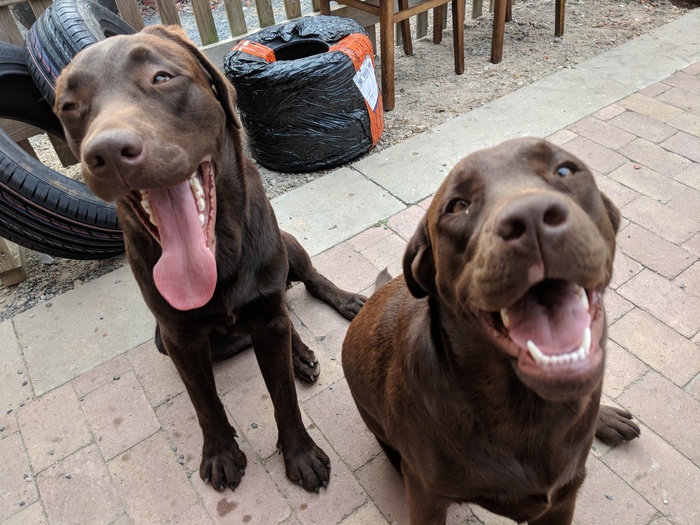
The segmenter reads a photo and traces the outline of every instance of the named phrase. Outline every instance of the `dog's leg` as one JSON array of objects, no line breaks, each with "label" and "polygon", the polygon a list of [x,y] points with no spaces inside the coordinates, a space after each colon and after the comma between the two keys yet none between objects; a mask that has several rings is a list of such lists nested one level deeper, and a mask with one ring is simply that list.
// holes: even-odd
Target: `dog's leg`
[{"label": "dog's leg", "polygon": [[640,436],[640,428],[632,419],[632,414],[625,410],[609,406],[601,405],[599,409],[595,435],[605,443],[613,445],[619,444],[636,438]]},{"label": "dog's leg", "polygon": [[279,434],[277,446],[283,453],[287,477],[308,491],[317,491],[328,484],[330,472],[330,459],[314,442],[303,425],[297,399],[292,370],[292,328],[282,293],[279,296],[255,307],[255,315],[251,318],[253,346],[260,369],[272,401]]},{"label": "dog's leg", "polygon": [[332,306],[342,315],[351,321],[355,317],[366,300],[363,295],[351,293],[341,289],[315,270],[308,254],[295,237],[286,232],[282,231],[282,237],[286,245],[289,264],[288,281],[302,281],[310,294]]},{"label": "dog's leg", "polygon": [[[238,486],[244,473],[247,462],[246,458],[235,440],[236,432],[229,422],[222,404],[216,391],[215,381],[211,365],[209,345],[206,332],[194,337],[189,333],[186,339],[182,334],[174,334],[160,326],[160,334],[163,344],[176,367],[196,412],[203,436],[202,461],[200,465],[200,476],[206,483],[210,481],[214,489],[221,491],[227,486],[233,490]],[[187,340],[187,345],[177,344],[182,340]]]},{"label": "dog's leg", "polygon": [[545,513],[535,519],[528,520],[528,525],[569,525],[573,523],[573,517],[575,509],[576,497],[578,489],[583,481],[583,476],[580,481],[571,485],[564,495],[559,497]]},{"label": "dog's leg", "polygon": [[448,501],[439,499],[436,495],[428,492],[418,480],[406,472],[406,465],[403,465],[402,469],[404,476],[409,514],[410,525],[445,525],[447,516],[447,512],[450,502]]}]

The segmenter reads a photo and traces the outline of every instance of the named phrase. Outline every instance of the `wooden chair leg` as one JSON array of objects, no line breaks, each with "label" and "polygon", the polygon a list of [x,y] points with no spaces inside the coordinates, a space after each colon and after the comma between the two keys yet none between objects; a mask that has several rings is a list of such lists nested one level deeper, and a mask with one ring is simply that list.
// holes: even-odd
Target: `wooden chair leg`
[{"label": "wooden chair leg", "polygon": [[323,15],[329,15],[331,14],[330,7],[330,0],[320,0],[320,13]]},{"label": "wooden chair leg", "polygon": [[555,36],[560,37],[564,35],[565,11],[565,0],[556,0],[555,11]]},{"label": "wooden chair leg", "polygon": [[395,105],[394,66],[394,33],[393,10],[393,2],[383,0],[380,4],[380,22],[381,74],[382,94],[384,110],[388,111],[393,109]]},{"label": "wooden chair leg", "polygon": [[464,30],[465,8],[465,0],[452,0],[453,24],[453,41],[455,65],[455,73],[459,75],[464,74]]},{"label": "wooden chair leg", "polygon": [[506,23],[508,23],[512,21],[512,6],[513,0],[508,0],[506,6],[506,15],[505,19]]},{"label": "wooden chair leg", "polygon": [[506,4],[509,0],[496,0],[494,10],[491,55],[490,61],[495,64],[499,63],[502,59],[505,26]]},{"label": "wooden chair leg", "polygon": [[439,44],[442,42],[443,22],[443,13],[445,9],[445,4],[438,6],[434,8],[433,13],[433,44]]},{"label": "wooden chair leg", "polygon": [[[407,55],[413,55],[412,43],[412,39],[410,29],[410,19],[407,19],[400,22],[402,40],[404,52]],[[399,11],[407,10],[409,6],[408,0],[398,0]],[[393,5],[393,0],[383,0],[386,2],[391,2]]]}]

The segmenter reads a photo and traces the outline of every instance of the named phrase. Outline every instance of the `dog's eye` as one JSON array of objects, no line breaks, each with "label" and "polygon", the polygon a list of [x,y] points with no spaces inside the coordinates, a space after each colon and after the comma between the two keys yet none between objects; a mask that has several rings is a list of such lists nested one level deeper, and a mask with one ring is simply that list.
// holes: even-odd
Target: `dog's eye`
[{"label": "dog's eye", "polygon": [[462,199],[455,199],[451,201],[448,207],[448,213],[455,213],[464,212],[468,213],[468,209],[470,204],[469,202]]},{"label": "dog's eye", "polygon": [[559,176],[563,178],[568,177],[574,174],[578,169],[573,165],[567,163],[562,165],[557,168],[556,172]]},{"label": "dog's eye", "polygon": [[172,76],[166,73],[162,72],[159,72],[154,75],[153,82],[153,84],[156,85],[162,84],[168,81],[172,78]]},{"label": "dog's eye", "polygon": [[66,112],[79,110],[79,104],[72,102],[65,102],[61,107],[61,111]]}]

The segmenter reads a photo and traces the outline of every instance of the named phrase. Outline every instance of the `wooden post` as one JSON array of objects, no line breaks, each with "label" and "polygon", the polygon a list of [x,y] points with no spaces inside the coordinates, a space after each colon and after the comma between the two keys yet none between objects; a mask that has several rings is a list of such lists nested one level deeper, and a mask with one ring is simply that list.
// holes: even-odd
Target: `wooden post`
[{"label": "wooden post", "polygon": [[17,284],[28,278],[27,266],[25,261],[24,248],[2,238],[0,238],[0,281],[4,287]]}]

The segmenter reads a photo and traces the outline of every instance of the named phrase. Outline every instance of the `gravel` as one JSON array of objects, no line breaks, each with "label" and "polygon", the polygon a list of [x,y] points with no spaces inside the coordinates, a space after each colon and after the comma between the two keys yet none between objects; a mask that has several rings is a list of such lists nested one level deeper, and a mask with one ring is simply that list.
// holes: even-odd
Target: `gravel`
[{"label": "gravel", "polygon": [[[465,22],[465,73],[459,77],[453,73],[451,31],[445,31],[442,44],[434,45],[429,37],[414,42],[414,56],[405,56],[399,48],[396,54],[396,109],[385,114],[385,130],[373,154],[557,71],[599,54],[681,16],[689,9],[698,7],[698,0],[635,0],[612,2],[608,0],[569,0],[566,5],[566,27],[563,39],[553,37],[554,0],[518,0],[513,7],[513,22],[506,27],[503,62],[496,65],[489,63],[491,28],[491,17],[485,16]],[[101,261],[76,261],[49,257],[27,251],[30,278],[18,285],[9,287],[0,286],[0,320],[8,319],[36,305],[48,306],[54,297],[126,264],[123,256]],[[269,197],[273,198],[311,181],[327,172],[285,174],[259,168]],[[212,2],[220,39],[229,37],[222,4],[217,0]],[[180,4],[182,24],[194,40],[198,41],[190,5]],[[160,21],[146,0],[142,9],[148,24]],[[246,9],[248,28],[258,27],[253,10]],[[277,20],[284,19],[283,3],[276,0],[274,7]],[[303,14],[311,12],[310,1],[302,0]],[[41,160],[58,170],[53,160]]]}]

